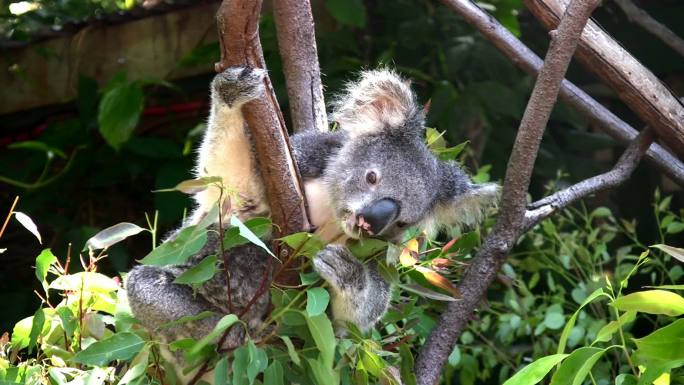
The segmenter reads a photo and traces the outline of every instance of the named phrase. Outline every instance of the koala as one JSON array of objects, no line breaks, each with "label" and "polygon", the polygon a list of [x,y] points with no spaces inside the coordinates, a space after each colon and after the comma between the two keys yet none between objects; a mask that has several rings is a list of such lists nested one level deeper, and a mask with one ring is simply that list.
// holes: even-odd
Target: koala
[{"label": "koala", "polygon": [[[339,328],[348,321],[367,331],[386,313],[390,299],[390,286],[379,274],[374,262],[364,263],[356,259],[343,244],[345,239],[379,238],[398,242],[407,228],[417,226],[434,234],[447,225],[472,226],[481,220],[484,209],[496,203],[499,189],[494,183],[474,184],[457,163],[440,161],[424,144],[424,112],[408,82],[391,70],[382,69],[362,72],[358,80],[349,83],[344,91],[332,104],[332,120],[337,122],[338,130],[330,132],[306,131],[292,136],[291,142],[309,206],[310,220],[325,241],[334,241],[317,254],[313,261],[314,269],[330,284],[332,314]],[[224,224],[232,214],[244,219],[268,214],[269,210],[250,135],[241,112],[241,106],[263,93],[263,70],[246,67],[233,67],[217,75],[211,85],[211,111],[195,170],[197,176],[221,176],[224,185],[239,193],[241,200],[232,203]],[[188,286],[173,283],[174,278],[206,257],[220,253],[218,232],[210,232],[209,240],[202,250],[182,266],[137,266],[127,276],[128,299],[134,314],[152,332],[166,322],[207,310],[215,312],[215,316],[161,331],[162,337],[170,341],[184,335],[200,338],[212,329],[221,315],[228,313],[226,274],[218,274],[194,293]],[[223,257],[229,264],[233,310],[245,307],[259,287],[269,255],[252,244],[227,250]],[[194,195],[197,206],[187,224],[197,223],[221,197],[219,188],[211,188]],[[269,298],[266,292],[242,318],[250,328],[256,328],[268,312]],[[224,346],[236,346],[243,342],[246,331],[235,327]]]}]

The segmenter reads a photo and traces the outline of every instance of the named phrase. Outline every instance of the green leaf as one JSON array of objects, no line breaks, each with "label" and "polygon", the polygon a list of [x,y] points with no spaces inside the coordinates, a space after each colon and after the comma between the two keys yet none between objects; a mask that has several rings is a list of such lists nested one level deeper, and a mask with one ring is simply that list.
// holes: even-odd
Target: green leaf
[{"label": "green leaf", "polygon": [[307,301],[306,310],[309,316],[316,316],[323,313],[326,309],[328,305],[330,297],[328,292],[323,288],[318,287],[307,290]]},{"label": "green leaf", "polygon": [[99,131],[110,146],[118,150],[122,144],[126,142],[132,134],[134,129],[138,123],[144,104],[144,97],[142,88],[139,83],[123,83],[116,85],[105,93],[99,105],[98,115]]},{"label": "green leaf", "polygon": [[117,291],[120,287],[114,280],[102,274],[93,272],[81,272],[73,274],[60,276],[49,284],[49,288],[58,290],[79,292],[82,290],[88,292],[105,293],[109,293],[113,291]]},{"label": "green leaf", "polygon": [[41,152],[47,154],[48,157],[52,157],[52,155],[56,155],[63,159],[67,158],[64,152],[59,149],[42,142],[29,140],[30,141],[25,141],[17,142],[9,144],[6,148],[11,149],[23,149]]},{"label": "green leaf", "polygon": [[32,331],[33,320],[33,316],[22,319],[16,323],[12,331],[11,344],[13,348],[18,350],[26,348],[29,344],[31,329]]},{"label": "green leaf", "polygon": [[56,311],[59,317],[62,328],[66,334],[68,339],[72,338],[73,335],[78,326],[78,322],[71,309],[66,306],[59,306]]},{"label": "green leaf", "polygon": [[607,349],[603,349],[590,347],[582,347],[572,352],[562,363],[552,378],[551,385],[581,385],[594,365]]},{"label": "green leaf", "polygon": [[665,326],[642,338],[633,340],[638,347],[635,355],[637,362],[648,365],[657,364],[663,364],[669,361],[680,360],[684,359],[684,319],[678,319],[669,325]]},{"label": "green leaf", "polygon": [[684,249],[670,246],[662,244],[658,244],[650,246],[656,248],[657,248],[668,254],[681,262],[684,262]]},{"label": "green leaf", "polygon": [[192,348],[189,353],[190,356],[196,355],[206,346],[212,343],[216,342],[225,331],[234,324],[239,321],[238,317],[233,314],[228,314],[221,318],[216,325],[212,331],[197,342]]},{"label": "green leaf", "polygon": [[209,311],[204,311],[198,314],[192,315],[184,316],[176,320],[162,324],[157,328],[161,329],[165,329],[180,325],[184,323],[202,320],[202,319],[210,317],[215,315],[216,313]]},{"label": "green leaf", "polygon": [[321,239],[317,235],[305,232],[300,232],[280,238],[281,241],[285,243],[291,248],[298,251],[297,255],[305,256],[311,258],[317,254],[325,246]]},{"label": "green leaf", "polygon": [[362,0],[325,0],[325,6],[332,17],[341,24],[361,28],[366,25],[366,11],[365,6]]},{"label": "green leaf", "polygon": [[563,310],[561,306],[556,304],[549,307],[546,312],[543,322],[546,327],[550,329],[556,330],[561,328],[565,322],[565,318],[563,314]]},{"label": "green leaf", "polygon": [[338,372],[324,362],[325,361],[323,357],[318,357],[318,360],[313,359],[309,358],[306,359],[311,369],[313,375],[314,383],[317,384],[334,385],[339,384],[339,377]]},{"label": "green leaf", "polygon": [[255,379],[258,374],[264,371],[267,367],[268,363],[268,359],[265,350],[257,347],[251,339],[247,344],[248,353],[249,359],[247,367],[247,377],[249,381],[249,384],[253,384]]},{"label": "green leaf", "polygon": [[291,340],[288,336],[279,336],[283,341],[285,344],[287,348],[288,354],[292,362],[301,367],[301,361],[299,356]]},{"label": "green leaf", "polygon": [[406,385],[416,385],[417,381],[414,370],[414,359],[410,349],[407,344],[400,344],[399,351],[401,359],[400,373],[403,381]]},{"label": "green leaf", "polygon": [[256,234],[241,222],[237,217],[233,215],[230,219],[230,224],[233,226],[239,228],[239,235],[247,239],[252,243],[262,248],[269,254],[275,258],[277,258]]},{"label": "green leaf", "polygon": [[361,349],[360,355],[363,363],[363,367],[370,373],[374,376],[379,378],[381,377],[386,366],[385,362],[376,354],[366,349]]},{"label": "green leaf", "polygon": [[214,385],[228,385],[228,358],[225,354],[217,363],[214,370]]},{"label": "green leaf", "polygon": [[168,241],[153,250],[145,257],[140,261],[142,264],[159,266],[181,264],[185,262],[189,257],[198,253],[206,243],[207,239],[207,230],[196,225],[192,225],[181,230],[175,238]]},{"label": "green leaf", "polygon": [[38,338],[43,330],[45,323],[45,315],[43,309],[39,308],[34,314],[32,322],[31,331],[30,330],[28,349],[29,347],[29,354],[31,353],[33,348],[37,345]]},{"label": "green leaf", "polygon": [[307,325],[316,345],[320,352],[322,363],[327,367],[332,367],[336,343],[332,324],[325,314],[319,314],[321,315],[310,317],[306,317]]},{"label": "green leaf", "polygon": [[264,384],[273,385],[284,385],[284,373],[282,365],[278,361],[274,361],[264,372]]},{"label": "green leaf", "polygon": [[657,379],[664,373],[669,372],[670,370],[684,365],[684,358],[679,360],[669,361],[659,364],[652,365],[647,367],[644,373],[642,373],[638,380],[637,385],[649,385],[654,384]]},{"label": "green leaf", "polygon": [[22,212],[14,211],[13,213],[15,218],[24,228],[30,232],[36,237],[40,244],[42,244],[42,239],[40,234],[36,225],[30,217]]},{"label": "green leaf", "polygon": [[618,320],[612,321],[607,324],[600,329],[597,333],[596,338],[594,342],[606,342],[611,340],[612,335],[625,325],[634,321],[636,317],[637,311],[628,311],[620,316]]},{"label": "green leaf", "polygon": [[140,352],[145,343],[140,337],[133,333],[129,332],[115,334],[110,337],[92,344],[84,350],[77,353],[73,358],[75,362],[93,366],[103,366],[114,360],[128,360]]},{"label": "green leaf", "polygon": [[684,231],[684,223],[680,222],[672,222],[667,226],[666,231],[669,234],[676,234],[681,232]]},{"label": "green leaf", "polygon": [[526,366],[505,382],[504,385],[533,385],[539,382],[550,372],[553,367],[569,355],[567,354],[555,354],[549,356],[543,357]]},{"label": "green leaf", "polygon": [[412,292],[424,297],[440,301],[450,302],[457,301],[457,299],[451,296],[439,293],[435,291],[431,290],[419,285],[413,284],[399,284],[398,286],[407,291]]},{"label": "green leaf", "polygon": [[627,311],[631,310],[644,313],[655,314],[662,314],[675,317],[684,314],[684,299],[679,295],[669,291],[661,290],[651,290],[632,293],[614,300],[612,305],[619,310],[623,311]]},{"label": "green leaf", "polygon": [[195,179],[185,180],[179,183],[175,186],[171,188],[164,189],[154,190],[154,192],[167,192],[176,191],[181,192],[187,194],[195,194],[205,190],[209,187],[216,184],[220,184],[222,182],[222,178],[218,176],[209,176],[205,177],[197,178]]},{"label": "green leaf", "polygon": [[143,375],[146,371],[148,367],[149,353],[149,348],[144,348],[138,354],[131,362],[129,368],[121,379],[118,383],[118,385],[124,385],[129,383],[137,379]]},{"label": "green leaf", "polygon": [[588,304],[592,302],[597,298],[603,296],[610,298],[607,294],[604,293],[602,287],[596,290],[586,298],[575,312],[568,321],[562,331],[558,346],[557,353],[563,353],[569,337],[571,330],[574,328],[576,320],[582,308]]},{"label": "green leaf", "polygon": [[46,291],[47,287],[45,281],[49,268],[51,265],[57,262],[57,257],[52,253],[50,249],[45,249],[36,257],[36,270],[35,272],[36,276],[43,286]]},{"label": "green leaf", "polygon": [[217,267],[217,256],[212,255],[207,257],[206,257],[201,261],[181,274],[173,281],[174,283],[183,284],[197,285],[207,281],[213,277],[219,270]]},{"label": "green leaf", "polygon": [[145,229],[132,223],[122,222],[107,228],[99,232],[87,241],[83,249],[84,250],[91,248],[95,250],[107,248],[129,237],[137,234],[145,230]]},{"label": "green leaf", "polygon": [[[252,218],[244,222],[244,225],[254,233],[260,239],[271,234],[272,226],[272,222],[267,218],[262,218],[258,217],[256,218]],[[251,241],[240,234],[240,227],[230,227],[225,232],[223,241],[225,249],[229,249],[233,247],[249,243]]]}]

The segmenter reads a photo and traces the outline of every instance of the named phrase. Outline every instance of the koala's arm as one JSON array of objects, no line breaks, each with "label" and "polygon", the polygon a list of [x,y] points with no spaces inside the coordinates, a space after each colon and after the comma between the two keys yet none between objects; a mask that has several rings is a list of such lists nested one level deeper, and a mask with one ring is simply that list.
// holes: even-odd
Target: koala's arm
[{"label": "koala's arm", "polygon": [[[267,215],[269,211],[262,179],[257,168],[251,136],[242,114],[241,108],[245,103],[258,97],[264,92],[263,84],[264,70],[248,67],[231,67],[216,76],[211,85],[211,108],[206,130],[199,149],[195,172],[195,177],[220,176],[227,191],[238,192],[240,199],[231,200],[234,213],[244,217]],[[194,223],[218,201],[221,192],[218,187],[213,186],[194,195],[197,206],[189,222]]]},{"label": "koala's arm", "polygon": [[307,179],[317,178],[323,175],[328,163],[329,159],[334,156],[343,145],[343,134],[338,132],[305,131],[291,136],[291,142],[297,164],[302,178]]},{"label": "koala's arm", "polygon": [[390,285],[378,273],[376,264],[372,262],[364,264],[357,260],[343,245],[329,245],[319,252],[313,262],[316,270],[330,285],[332,293],[332,312],[337,325],[343,329],[345,321],[353,323],[363,331],[370,329],[386,312],[390,301]]}]

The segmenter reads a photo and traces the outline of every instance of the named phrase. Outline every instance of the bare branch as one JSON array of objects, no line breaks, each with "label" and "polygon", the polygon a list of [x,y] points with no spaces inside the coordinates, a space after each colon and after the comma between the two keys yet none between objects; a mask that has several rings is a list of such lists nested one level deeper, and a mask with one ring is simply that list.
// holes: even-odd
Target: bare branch
[{"label": "bare branch", "polygon": [[656,20],[643,10],[635,5],[631,0],[614,0],[614,1],[626,15],[630,21],[638,25],[645,30],[658,38],[664,43],[669,46],[680,55],[684,57],[684,39],[681,38],[666,26]]},{"label": "bare branch", "polygon": [[[595,23],[590,21],[583,33],[577,53],[578,61],[586,68],[615,90],[620,98],[633,111],[666,142],[673,152],[680,157],[684,157],[684,106],[660,81],[655,75],[624,49]],[[525,5],[547,29],[554,29],[568,0],[524,0]]]},{"label": "bare branch", "polygon": [[605,173],[587,179],[528,205],[528,210],[525,214],[524,231],[528,230],[538,223],[582,198],[601,191],[618,186],[629,178],[639,163],[648,147],[654,139],[652,130],[645,128],[625,151],[612,169]]},{"label": "bare branch", "polygon": [[[291,154],[286,127],[271,85],[270,79],[266,76],[265,81],[267,90],[262,97],[243,106],[243,113],[253,136],[261,174],[264,181],[271,210],[272,219],[282,235],[309,228],[302,191],[301,182]],[[266,69],[258,33],[258,24],[262,0],[224,0],[217,13],[217,19],[221,50],[221,62],[216,64],[217,73],[230,66],[247,65]]]},{"label": "bare branch", "polygon": [[522,231],[527,191],[541,140],[552,109],[556,101],[561,83],[580,38],[581,33],[589,17],[600,0],[573,0],[567,8],[558,28],[552,35],[552,40],[548,52],[522,119],[509,161],[504,182],[500,215],[492,230],[466,272],[459,286],[462,294],[462,300],[450,303],[428,338],[417,360],[415,367],[419,385],[434,385],[439,379],[444,362],[452,350],[455,343],[481,299],[485,297],[487,289],[496,276],[499,268]]},{"label": "bare branch", "polygon": [[279,50],[282,57],[294,132],[309,130],[328,131],[328,125],[323,94],[315,37],[314,23],[309,0],[274,0],[275,20]]},{"label": "bare branch", "polygon": [[[532,75],[536,75],[542,65],[542,60],[531,50],[504,27],[495,19],[482,10],[469,0],[442,0],[446,5],[459,14],[514,63],[524,71]],[[637,135],[637,131],[568,80],[563,80],[560,92],[560,99],[572,106],[590,120],[592,124],[607,133],[619,142],[628,145]],[[657,143],[653,143],[646,154],[647,159],[677,183],[684,186],[684,164]]]}]

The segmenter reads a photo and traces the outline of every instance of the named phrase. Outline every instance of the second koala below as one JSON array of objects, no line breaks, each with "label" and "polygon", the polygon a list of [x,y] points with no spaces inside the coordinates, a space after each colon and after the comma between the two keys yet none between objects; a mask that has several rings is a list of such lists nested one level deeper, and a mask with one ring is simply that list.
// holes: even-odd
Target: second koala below
[{"label": "second koala below", "polygon": [[[397,242],[408,227],[417,226],[434,233],[445,225],[474,225],[481,219],[484,208],[496,202],[498,186],[494,184],[474,184],[457,164],[438,160],[424,143],[424,120],[423,111],[407,81],[390,70],[364,71],[333,103],[332,119],[339,124],[336,132],[305,132],[291,137],[295,157],[304,182],[312,221],[327,239],[375,237]],[[196,167],[196,176],[221,176],[225,185],[235,189],[244,199],[227,215],[236,215],[242,219],[269,213],[261,178],[257,170],[250,137],[241,112],[241,105],[263,93],[263,71],[249,68],[230,68],[217,76],[212,83],[212,109]],[[163,339],[171,340],[188,335],[196,338],[208,334],[222,314],[228,313],[225,274],[218,274],[202,286],[194,296],[189,286],[173,283],[175,277],[209,255],[220,254],[218,235],[214,233],[200,253],[181,266],[138,266],[131,271],[127,279],[128,298],[134,314],[148,329],[154,331],[162,324],[207,310],[214,311],[218,315],[187,325],[161,331]],[[332,296],[332,314],[339,326],[351,321],[364,331],[370,328],[385,314],[390,298],[390,286],[379,275],[374,264],[359,262],[344,246],[330,244],[314,258],[314,267],[330,285]],[[245,307],[260,284],[267,255],[257,247],[246,245],[228,250],[223,257],[230,260],[232,299],[234,310]],[[197,207],[188,224],[195,224],[218,201],[219,189],[209,189],[195,195]],[[268,311],[269,299],[266,293],[243,318],[251,328],[258,326]],[[236,330],[226,342],[227,347],[242,343],[245,331]]]}]

